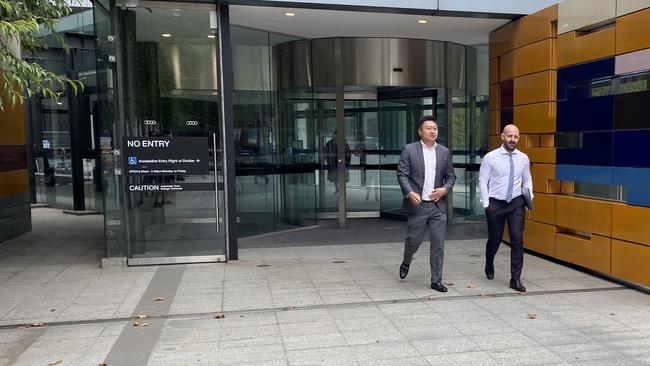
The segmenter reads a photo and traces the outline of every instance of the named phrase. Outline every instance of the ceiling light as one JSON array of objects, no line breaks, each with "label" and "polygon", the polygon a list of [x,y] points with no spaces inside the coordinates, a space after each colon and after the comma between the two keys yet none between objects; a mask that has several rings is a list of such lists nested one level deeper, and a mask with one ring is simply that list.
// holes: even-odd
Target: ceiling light
[{"label": "ceiling light", "polygon": [[57,101],[56,103],[57,105],[61,105],[64,104],[60,101]]},{"label": "ceiling light", "polygon": [[167,38],[171,37],[172,35],[169,33],[162,33],[161,36]]},{"label": "ceiling light", "polygon": [[214,39],[216,36],[213,34],[209,34],[208,33],[207,38]]},{"label": "ceiling light", "polygon": [[569,25],[570,24],[566,24],[562,25],[562,27],[568,27]]},{"label": "ceiling light", "polygon": [[422,19],[418,20],[418,23],[421,24],[427,24],[428,22],[428,21],[424,19]]},{"label": "ceiling light", "polygon": [[295,13],[291,12],[285,12],[285,14],[284,15],[288,17],[292,17],[296,15]]},{"label": "ceiling light", "polygon": [[123,2],[123,7],[128,8],[134,8],[138,6],[139,4],[139,0],[127,0]]}]

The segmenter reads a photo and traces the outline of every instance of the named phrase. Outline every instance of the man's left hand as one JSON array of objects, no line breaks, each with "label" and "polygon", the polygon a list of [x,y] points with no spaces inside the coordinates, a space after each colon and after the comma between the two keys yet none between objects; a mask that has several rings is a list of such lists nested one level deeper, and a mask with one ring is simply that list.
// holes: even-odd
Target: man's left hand
[{"label": "man's left hand", "polygon": [[435,202],[436,202],[446,195],[447,194],[447,190],[444,188],[435,188],[429,196],[429,198]]}]

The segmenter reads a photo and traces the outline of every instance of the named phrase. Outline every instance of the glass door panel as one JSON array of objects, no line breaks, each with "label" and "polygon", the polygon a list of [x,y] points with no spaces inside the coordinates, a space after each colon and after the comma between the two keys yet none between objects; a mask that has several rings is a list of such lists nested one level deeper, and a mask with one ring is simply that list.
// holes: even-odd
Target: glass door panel
[{"label": "glass door panel", "polygon": [[[417,140],[418,120],[425,115],[437,115],[438,90],[421,90],[392,93],[379,93],[378,104],[379,137],[380,191],[380,211],[382,216],[386,217],[401,218],[406,216],[401,209],[403,196],[397,181],[396,173],[397,165],[403,146]],[[439,121],[439,142],[444,144],[444,139],[446,132],[444,121]]]},{"label": "glass door panel", "polygon": [[317,141],[319,159],[319,163],[317,193],[317,209],[318,217],[322,219],[325,218],[333,219],[338,217],[338,196],[339,190],[337,174],[337,162],[336,164],[337,149],[335,133],[337,133],[336,126],[336,115],[335,111],[336,103],[334,100],[316,100],[316,110],[315,117],[318,130],[319,141]]},{"label": "glass door panel", "polygon": [[378,147],[379,139],[378,104],[377,100],[357,100],[345,102],[345,114],[346,138],[349,148],[349,161],[346,165],[346,201],[348,217],[366,217],[379,216],[379,152]]},{"label": "glass door panel", "polygon": [[[347,147],[345,180],[347,217],[352,218],[386,216],[402,217],[401,207],[402,197],[396,178],[396,168],[402,148],[407,143],[415,141],[417,134],[417,123],[420,117],[426,114],[434,114],[440,108],[437,89],[425,89],[390,92],[379,92],[376,100],[345,100],[345,136]],[[336,117],[334,100],[317,100],[315,116],[321,140],[319,144],[320,166],[318,184],[318,199],[319,219],[334,219],[338,217],[338,197],[341,188],[337,182],[336,147]],[[446,129],[444,121],[439,121],[441,132],[439,141],[444,144]]]},{"label": "glass door panel", "polygon": [[[210,23],[211,13],[217,10],[214,5],[147,2],[140,1],[137,7],[120,10],[124,43],[121,48],[123,90],[122,103],[127,122],[123,149],[126,202],[128,221],[129,265],[216,261],[225,260],[226,248],[223,172],[223,138],[220,127],[217,65],[218,59],[217,38]],[[137,149],[133,141],[152,146],[151,150]],[[170,144],[161,147],[161,141]]]},{"label": "glass door panel", "polygon": [[35,120],[33,124],[35,133],[35,144],[38,140],[35,163],[36,189],[37,202],[48,204],[53,207],[65,209],[73,209],[71,150],[69,115],[68,99],[67,95],[63,95],[58,102],[48,98],[34,98],[37,108]]}]

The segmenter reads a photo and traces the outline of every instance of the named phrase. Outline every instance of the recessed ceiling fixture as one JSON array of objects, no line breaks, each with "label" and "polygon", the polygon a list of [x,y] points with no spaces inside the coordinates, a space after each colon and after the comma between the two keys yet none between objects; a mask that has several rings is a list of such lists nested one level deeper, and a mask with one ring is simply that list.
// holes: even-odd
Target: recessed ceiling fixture
[{"label": "recessed ceiling fixture", "polygon": [[285,12],[285,14],[284,15],[288,17],[292,17],[296,15],[294,12]]},{"label": "recessed ceiling fixture", "polygon": [[568,24],[563,24],[562,27],[567,27],[570,25]]},{"label": "recessed ceiling fixture", "polygon": [[169,33],[162,33],[161,36],[167,38],[171,37],[172,35]]},{"label": "recessed ceiling fixture", "polygon": [[419,19],[418,22],[420,24],[427,24],[428,22],[427,20],[423,19]]},{"label": "recessed ceiling fixture", "polygon": [[214,39],[216,36],[213,34],[209,34],[208,33],[207,38]]}]

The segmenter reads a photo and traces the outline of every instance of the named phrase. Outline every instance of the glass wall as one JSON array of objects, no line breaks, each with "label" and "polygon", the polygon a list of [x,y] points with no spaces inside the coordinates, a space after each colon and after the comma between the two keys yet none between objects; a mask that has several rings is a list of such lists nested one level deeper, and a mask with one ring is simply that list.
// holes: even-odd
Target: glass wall
[{"label": "glass wall", "polygon": [[220,120],[220,103],[218,65],[218,35],[215,22],[217,10],[215,5],[143,1],[123,7],[113,1],[95,3],[97,35],[97,69],[101,79],[98,116],[101,121],[101,146],[105,178],[106,224],[108,257],[126,256],[131,264],[146,264],[225,260],[226,245],[223,135]]},{"label": "glass wall", "polygon": [[120,175],[116,174],[121,171],[122,166],[119,154],[123,132],[123,127],[117,118],[119,111],[116,104],[117,82],[116,66],[113,58],[116,54],[116,27],[112,20],[115,14],[110,11],[115,8],[115,0],[94,0],[93,5],[94,22],[96,38],[96,51],[97,95],[98,99],[94,109],[95,120],[99,131],[99,151],[101,162],[101,168],[100,172],[103,185],[103,194],[104,222],[107,257],[126,257],[128,253],[125,218],[122,203],[124,199],[124,191],[121,185]]},{"label": "glass wall", "polygon": [[279,221],[275,228],[281,229],[289,227],[315,225],[316,221],[317,205],[317,173],[319,157],[319,134],[318,125],[315,118],[315,101],[310,98],[303,98],[305,94],[310,95],[312,90],[306,89],[298,92],[278,93],[279,98],[278,131],[278,146],[281,170],[280,174],[279,209]]},{"label": "glass wall", "polygon": [[36,163],[35,168],[36,195],[37,203],[45,203],[51,206],[69,209],[73,209],[72,181],[71,176],[72,166],[70,156],[71,152],[70,135],[70,129],[67,97],[63,97],[57,102],[51,99],[41,99],[31,102],[36,105],[36,111],[32,125],[34,130],[32,134],[34,143],[39,145],[35,152]]},{"label": "glass wall", "polygon": [[[58,90],[62,95],[58,101],[38,95],[31,98],[28,119],[34,165],[33,178],[36,203],[47,204],[52,207],[67,209],[83,207],[87,210],[102,211],[102,190],[99,158],[97,122],[95,116],[97,96],[97,80],[95,74],[95,45],[92,10],[84,10],[61,19],[58,26],[64,39],[71,47],[69,52],[65,51],[52,35],[43,36],[43,40],[49,47],[48,51],[30,55],[28,59],[59,75],[69,75],[78,76],[84,83],[84,89],[75,94],[66,89]],[[82,201],[74,205],[73,176],[78,170],[81,177],[78,189],[84,192],[75,199]],[[79,125],[71,124],[72,115],[79,117]],[[72,159],[75,154],[80,155],[79,159]]]},{"label": "glass wall", "polygon": [[[440,128],[439,143],[452,147],[458,178],[454,196],[455,222],[480,219],[482,214],[476,189],[480,159],[486,150],[487,104],[486,92],[478,89],[476,49],[462,45],[440,42],[433,46],[438,56],[425,55],[434,64],[441,63],[438,57],[444,53],[449,57],[447,70],[431,71],[429,83],[442,85],[437,89],[418,86],[421,80],[412,80],[415,85],[386,86],[344,85],[345,167],[345,187],[347,217],[376,217],[380,215],[404,218],[401,208],[402,196],[397,181],[395,172],[400,153],[404,144],[417,140],[417,122],[423,114],[436,114]],[[338,176],[337,148],[336,137],[342,132],[337,130],[335,89],[332,85],[335,72],[326,60],[333,55],[335,42],[330,38],[310,41],[289,41],[279,46],[281,64],[274,66],[279,79],[287,66],[309,65],[309,74],[290,73],[288,80],[279,80],[281,103],[287,103],[286,95],[294,95],[293,101],[304,105],[307,127],[309,115],[314,117],[316,125],[315,132],[318,168],[316,178],[317,215],[319,223],[338,218],[342,186]],[[366,59],[368,69],[376,68],[378,63],[367,46],[392,47],[390,42],[364,39],[348,39],[343,49],[359,57],[357,64]],[[356,69],[350,58],[343,65],[344,79],[353,82],[381,82],[382,76]],[[298,99],[293,89],[305,84],[314,86],[312,93],[304,92]],[[290,122],[289,118],[279,120],[278,130],[281,134],[287,127],[299,121]],[[293,141],[292,152],[311,139],[300,137]],[[308,52],[298,46],[309,42],[313,49]],[[286,187],[278,187],[278,195],[286,194]],[[481,61],[487,73],[487,56]],[[309,160],[313,158],[312,152],[308,151]]]},{"label": "glass wall", "polygon": [[[224,232],[219,229],[224,213],[223,160],[229,158],[235,165],[234,201],[238,237],[244,237],[322,223],[339,217],[340,192],[345,192],[348,217],[375,217],[385,214],[403,218],[402,199],[395,171],[403,145],[417,140],[417,122],[423,114],[436,114],[440,130],[439,143],[452,147],[459,177],[454,194],[454,212],[464,220],[475,218],[478,211],[476,186],[479,158],[485,150],[486,98],[476,87],[476,61],[470,47],[445,42],[395,39],[346,39],[344,43],[328,39],[310,40],[234,25],[229,25],[233,90],[219,91],[219,36],[212,21],[215,5],[151,1],[125,2],[98,0],[95,4],[95,23],[97,31],[98,108],[95,115],[101,135],[96,144],[102,152],[108,257],[125,255],[131,259],[178,256],[223,254]],[[211,161],[208,174],[131,174],[125,162],[125,140],[137,137],[147,139],[200,138],[206,140],[205,158]],[[390,77],[365,70],[352,56],[356,46],[369,69],[380,68],[375,45],[397,53],[404,45],[419,53],[412,72],[402,72],[409,67],[384,69]],[[184,190],[172,192],[127,191],[126,186],[155,184],[215,186],[212,190]],[[337,123],[335,72],[343,73],[344,120]],[[220,121],[222,95],[233,96],[232,132],[228,128],[230,121]],[[336,71],[331,61],[336,43],[348,56]],[[345,134],[345,163],[337,162],[336,135]],[[339,181],[337,164],[345,165],[344,183]],[[222,151],[225,138],[233,142],[233,151]]]},{"label": "glass wall", "polygon": [[[464,60],[463,77],[456,77],[449,90],[451,107],[450,115],[452,128],[452,139],[453,159],[457,178],[454,188],[453,200],[454,222],[458,223],[484,220],[484,211],[480,203],[480,193],[478,189],[478,174],[482,157],[487,152],[488,94],[488,84],[487,77],[488,69],[487,46],[466,47],[462,50],[456,48],[453,52],[460,53],[458,59]],[[451,68],[450,72],[453,74],[458,71]]]},{"label": "glass wall", "polygon": [[233,102],[234,106],[234,130],[236,177],[236,193],[238,234],[242,237],[307,225],[315,223],[315,199],[316,135],[313,113],[313,102],[310,90],[286,90],[280,93],[276,86],[277,45],[297,38],[235,26],[231,26],[231,40],[233,52],[234,78]]}]

